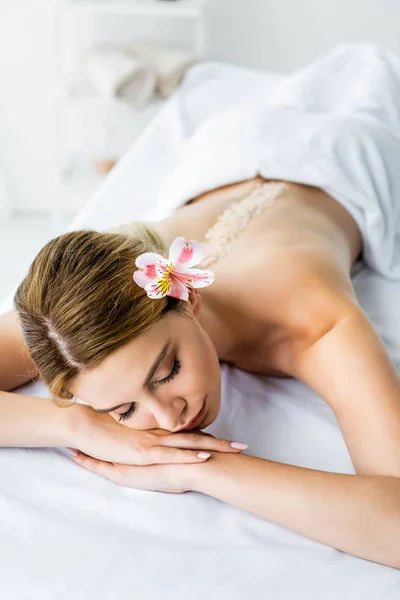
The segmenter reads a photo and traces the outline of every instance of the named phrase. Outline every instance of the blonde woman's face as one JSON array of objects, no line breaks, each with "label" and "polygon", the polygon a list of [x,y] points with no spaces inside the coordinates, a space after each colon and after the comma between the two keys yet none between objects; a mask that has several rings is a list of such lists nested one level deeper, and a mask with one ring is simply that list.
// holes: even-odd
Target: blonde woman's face
[{"label": "blonde woman's face", "polygon": [[146,332],[107,358],[97,367],[89,372],[78,374],[69,389],[75,396],[89,404],[98,412],[107,412],[126,427],[140,430],[161,429],[176,432],[186,427],[201,410],[202,417],[201,422],[188,429],[203,429],[214,421],[219,412],[221,397],[220,367],[216,351],[208,335],[194,316],[192,308],[188,302],[187,314],[171,313]]}]

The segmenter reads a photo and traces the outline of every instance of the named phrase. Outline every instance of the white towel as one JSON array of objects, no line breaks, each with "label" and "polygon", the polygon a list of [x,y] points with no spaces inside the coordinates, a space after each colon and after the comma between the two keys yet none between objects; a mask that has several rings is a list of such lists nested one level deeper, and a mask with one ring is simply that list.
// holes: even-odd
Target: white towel
[{"label": "white towel", "polygon": [[122,48],[109,44],[101,44],[91,48],[83,55],[82,74],[84,78],[93,88],[96,93],[105,97],[118,98],[136,109],[141,108],[150,101],[155,91],[157,77],[153,68],[146,62],[134,56]]},{"label": "white towel", "polygon": [[353,215],[361,230],[364,241],[364,259],[373,269],[389,278],[400,279],[400,56],[375,44],[342,44],[307,67],[284,78],[267,97],[261,97],[257,103],[242,103],[210,117],[200,125],[183,149],[181,162],[163,182],[158,200],[163,212],[170,212],[191,198],[209,190],[261,174],[266,178],[287,180],[319,187],[334,197]]},{"label": "white towel", "polygon": [[168,98],[178,86],[184,74],[188,68],[196,62],[194,58],[185,52],[180,50],[141,43],[136,43],[129,46],[129,51],[135,56],[150,65],[157,75],[156,90],[157,94],[164,98]]}]

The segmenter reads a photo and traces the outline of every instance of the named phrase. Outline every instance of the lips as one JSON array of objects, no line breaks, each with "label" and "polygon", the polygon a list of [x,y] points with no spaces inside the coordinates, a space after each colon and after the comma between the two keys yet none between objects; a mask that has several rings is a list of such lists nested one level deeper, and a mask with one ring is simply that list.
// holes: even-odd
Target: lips
[{"label": "lips", "polygon": [[185,431],[191,429],[195,429],[202,421],[204,417],[206,410],[206,404],[205,397],[203,403],[202,407],[199,412],[194,419],[193,419],[180,431]]}]

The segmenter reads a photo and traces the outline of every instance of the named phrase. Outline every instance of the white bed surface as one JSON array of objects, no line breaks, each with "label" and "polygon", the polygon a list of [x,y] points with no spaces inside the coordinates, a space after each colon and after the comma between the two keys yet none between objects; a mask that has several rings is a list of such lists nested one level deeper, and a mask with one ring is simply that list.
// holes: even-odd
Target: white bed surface
[{"label": "white bed surface", "polygon": [[[0,454],[0,562],[1,566],[0,597],[5,600],[127,600],[132,598],[178,600],[230,599],[319,600],[375,599],[398,600],[400,592],[400,572],[347,555],[314,542],[215,499],[193,492],[177,495],[123,488],[77,467],[60,449],[1,449]],[[156,206],[157,191],[168,171],[177,163],[186,139],[205,117],[251,95],[268,94],[280,77],[217,64],[193,67],[180,89],[68,229],[88,227],[103,230],[129,220],[159,218],[163,208]],[[307,467],[350,473],[354,470],[333,413],[309,388],[294,380],[257,377],[223,365],[222,369],[223,395],[220,415],[207,431],[217,436],[249,443],[248,454]],[[360,265],[353,279],[359,299],[384,340],[398,369],[400,365],[400,284],[387,281]],[[44,386],[40,382],[20,389],[22,393],[47,396]],[[11,297],[0,306],[0,313],[11,308]]]}]

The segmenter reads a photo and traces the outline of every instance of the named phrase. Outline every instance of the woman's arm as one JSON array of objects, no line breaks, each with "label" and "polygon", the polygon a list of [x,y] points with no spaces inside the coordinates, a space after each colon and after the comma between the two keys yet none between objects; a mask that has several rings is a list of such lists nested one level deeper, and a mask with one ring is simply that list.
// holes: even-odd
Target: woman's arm
[{"label": "woman's arm", "polygon": [[218,439],[190,432],[172,433],[163,429],[142,431],[124,427],[109,415],[100,415],[90,407],[76,403],[64,408],[57,406],[52,400],[20,395],[6,392],[0,392],[0,447],[52,447],[59,446],[77,449],[100,460],[131,465],[145,465],[198,463],[211,455],[200,451],[214,451],[238,453],[242,450],[231,446],[231,440]]},{"label": "woman's arm", "polygon": [[60,408],[52,400],[6,392],[0,392],[0,447],[40,447],[73,446],[77,443],[89,422],[88,408],[78,404],[64,408]]},{"label": "woman's arm", "polygon": [[27,346],[23,337],[22,329],[16,311],[10,311],[0,316],[0,391],[10,391],[18,387],[35,379],[38,375],[37,369],[29,354]]},{"label": "woman's arm", "polygon": [[260,458],[244,455],[233,456],[223,453],[212,453],[212,458],[200,465],[185,466],[187,475],[190,479],[189,489],[203,493],[233,505],[292,530],[302,535],[350,554],[400,569],[400,479],[393,477],[346,475],[319,471],[268,461]]},{"label": "woman's arm", "polygon": [[362,474],[388,475],[400,477],[400,379],[379,336],[361,308],[353,305],[349,310],[338,316],[332,326],[318,339],[298,353],[294,365],[294,375],[309,385],[330,405],[338,420],[357,473]]},{"label": "woman's arm", "polygon": [[143,489],[170,493],[201,492],[280,525],[311,539],[362,558],[400,569],[400,478],[370,475],[348,475],[325,472],[278,463],[247,455],[233,455],[223,452],[211,452],[211,459],[200,464],[184,465],[168,464],[162,465],[134,466],[105,462],[80,453],[72,459],[79,465],[120,485]]}]

